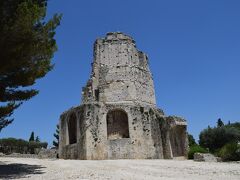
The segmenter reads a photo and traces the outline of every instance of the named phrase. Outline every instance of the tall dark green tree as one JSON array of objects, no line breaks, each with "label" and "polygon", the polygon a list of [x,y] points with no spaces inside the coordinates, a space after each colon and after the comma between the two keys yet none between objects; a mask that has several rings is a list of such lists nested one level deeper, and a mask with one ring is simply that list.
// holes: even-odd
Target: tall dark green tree
[{"label": "tall dark green tree", "polygon": [[54,139],[53,144],[57,149],[59,146],[59,125],[57,125],[56,128],[56,132],[54,133],[55,141]]},{"label": "tall dark green tree", "polygon": [[224,124],[222,120],[221,119],[220,117],[217,121],[217,127],[221,127],[225,125]]},{"label": "tall dark green tree", "polygon": [[188,138],[189,144],[190,147],[196,145],[197,145],[197,144],[194,138],[191,134],[188,134]]},{"label": "tall dark green tree", "polygon": [[35,141],[34,134],[34,132],[32,131],[29,139],[29,143],[31,141]]},{"label": "tall dark green tree", "polygon": [[37,94],[38,94],[38,90],[29,88],[34,84],[36,80],[45,76],[53,67],[51,60],[55,51],[58,49],[54,37],[56,28],[60,23],[61,15],[55,14],[52,18],[45,20],[47,8],[47,0],[1,0],[0,3],[0,78],[0,131],[14,120],[10,117],[15,109],[19,107],[22,103],[24,101],[28,100]]},{"label": "tall dark green tree", "polygon": [[38,135],[35,140],[35,142],[40,142],[40,139]]}]

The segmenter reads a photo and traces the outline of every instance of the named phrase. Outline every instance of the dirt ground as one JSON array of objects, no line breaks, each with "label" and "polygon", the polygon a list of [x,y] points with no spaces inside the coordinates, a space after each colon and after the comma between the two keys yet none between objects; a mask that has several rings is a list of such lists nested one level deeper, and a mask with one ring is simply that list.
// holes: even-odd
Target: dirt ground
[{"label": "dirt ground", "polygon": [[145,179],[153,180],[158,179],[172,179],[170,180],[179,179],[187,179],[191,180],[200,179],[205,180],[209,179],[226,180],[240,180],[240,163],[218,163],[196,162],[189,160],[101,160],[97,161],[69,160],[34,159],[26,158],[12,158],[0,157],[0,179],[23,179],[27,178],[32,179],[54,180],[65,179],[79,179],[83,180],[92,179],[109,179],[117,180],[121,179],[125,180],[130,179],[138,180]]}]

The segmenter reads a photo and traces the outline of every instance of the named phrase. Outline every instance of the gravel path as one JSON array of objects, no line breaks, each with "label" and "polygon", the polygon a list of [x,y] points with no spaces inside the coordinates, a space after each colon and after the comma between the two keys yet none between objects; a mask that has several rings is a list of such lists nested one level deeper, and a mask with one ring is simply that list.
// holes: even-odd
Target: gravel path
[{"label": "gravel path", "polygon": [[233,179],[240,180],[240,163],[218,163],[196,162],[188,160],[115,160],[84,161],[80,160],[59,160],[41,159],[19,158],[0,158],[0,179],[23,179],[27,178],[32,179],[54,180],[65,179],[106,179],[117,180],[121,179],[125,180],[130,179],[138,180],[147,179],[151,180],[162,179],[172,179],[170,180],[179,179],[187,179],[191,180],[200,179],[205,180],[209,179],[225,180],[229,180]]}]

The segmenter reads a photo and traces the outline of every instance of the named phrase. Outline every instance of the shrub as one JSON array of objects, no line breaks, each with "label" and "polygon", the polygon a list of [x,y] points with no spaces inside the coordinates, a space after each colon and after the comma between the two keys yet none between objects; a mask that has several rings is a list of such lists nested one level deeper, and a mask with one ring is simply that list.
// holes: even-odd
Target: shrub
[{"label": "shrub", "polygon": [[232,142],[230,143],[229,143],[223,146],[220,150],[218,154],[218,156],[220,156],[221,157],[223,161],[240,161],[240,144],[239,144],[236,142]]},{"label": "shrub", "polygon": [[192,146],[191,146],[189,151],[188,154],[188,159],[193,159],[194,157],[194,153],[198,153],[196,152],[203,153],[207,153],[208,151],[200,146],[198,145],[194,145]]}]

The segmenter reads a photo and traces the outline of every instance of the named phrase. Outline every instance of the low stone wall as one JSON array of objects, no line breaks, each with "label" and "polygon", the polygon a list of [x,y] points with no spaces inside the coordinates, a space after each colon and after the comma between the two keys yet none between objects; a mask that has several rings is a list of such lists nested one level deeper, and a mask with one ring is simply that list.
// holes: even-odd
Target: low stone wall
[{"label": "low stone wall", "polygon": [[7,157],[22,158],[38,158],[38,155],[36,154],[27,154],[13,153],[8,155],[1,153],[0,152],[0,157]]},{"label": "low stone wall", "polygon": [[38,155],[38,158],[43,159],[51,159],[58,158],[58,151],[55,149],[41,149]]},{"label": "low stone wall", "polygon": [[8,155],[1,153],[0,152],[0,157],[7,157],[22,158],[32,158],[47,159],[53,159],[58,158],[58,153],[56,149],[41,149],[38,154],[27,154],[13,153]]}]

